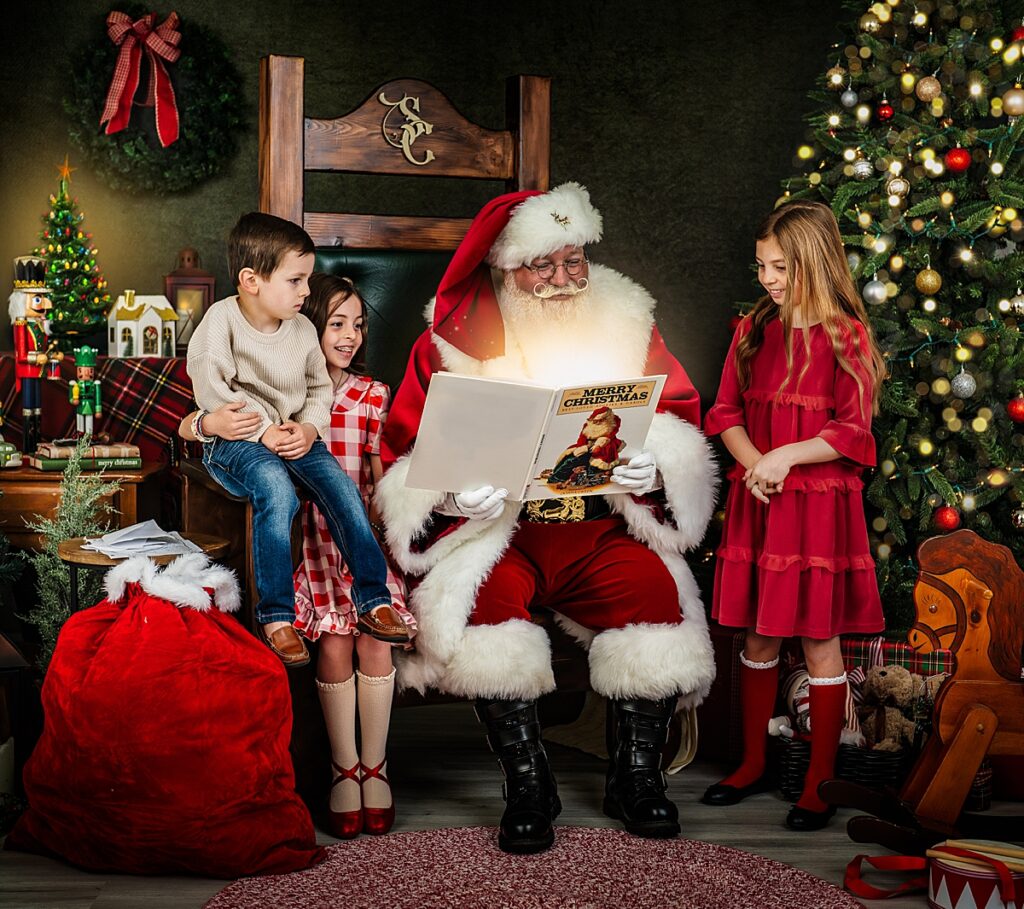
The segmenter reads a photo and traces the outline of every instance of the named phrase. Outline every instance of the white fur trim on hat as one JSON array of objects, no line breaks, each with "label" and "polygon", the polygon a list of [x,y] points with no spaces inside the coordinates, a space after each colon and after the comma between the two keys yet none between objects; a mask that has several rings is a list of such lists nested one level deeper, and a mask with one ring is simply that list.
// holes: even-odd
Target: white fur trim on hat
[{"label": "white fur trim on hat", "polygon": [[602,217],[591,203],[588,191],[578,183],[567,182],[546,193],[528,198],[515,208],[508,223],[495,242],[487,258],[489,264],[504,271],[515,269],[539,257],[548,255],[566,246],[582,246],[600,241],[602,234]]},{"label": "white fur trim on hat", "polygon": [[[155,563],[145,556],[134,556],[106,572],[104,584],[108,599],[113,603],[122,600],[130,583],[137,583],[146,593],[179,606],[190,607],[203,612],[208,611],[213,602],[221,612],[236,612],[241,603],[237,578],[232,570],[210,562],[206,556],[199,552],[178,557],[161,571]],[[206,591],[213,588],[213,597]]]}]

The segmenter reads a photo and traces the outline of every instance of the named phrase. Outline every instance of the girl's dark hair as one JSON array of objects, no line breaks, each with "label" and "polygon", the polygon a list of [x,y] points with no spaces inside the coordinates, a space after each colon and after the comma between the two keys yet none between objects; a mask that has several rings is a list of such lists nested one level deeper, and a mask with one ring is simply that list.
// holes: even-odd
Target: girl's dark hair
[{"label": "girl's dark hair", "polygon": [[318,338],[322,338],[327,326],[330,315],[337,306],[331,307],[332,300],[340,295],[338,306],[354,294],[360,301],[362,325],[362,342],[354,354],[349,370],[352,374],[367,375],[365,358],[368,347],[368,324],[365,301],[352,280],[346,277],[319,272],[314,272],[309,279],[310,292],[303,304],[301,313],[311,321],[317,330]]}]

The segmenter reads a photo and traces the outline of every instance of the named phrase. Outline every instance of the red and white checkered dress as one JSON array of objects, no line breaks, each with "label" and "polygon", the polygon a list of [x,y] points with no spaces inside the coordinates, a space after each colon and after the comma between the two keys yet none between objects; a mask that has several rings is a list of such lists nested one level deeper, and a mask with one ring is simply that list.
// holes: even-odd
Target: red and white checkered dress
[{"label": "red and white checkered dress", "polygon": [[[295,627],[311,640],[316,640],[322,633],[355,634],[356,611],[350,596],[352,576],[333,540],[326,521],[312,502],[306,502],[302,517],[303,539],[302,561],[294,575],[296,614]],[[380,453],[380,441],[390,401],[388,386],[367,377],[349,374],[335,392],[327,445],[345,471],[357,485],[367,506],[374,489],[368,455]],[[396,609],[410,628],[415,630],[415,620],[405,607],[405,586],[388,564],[387,583]]]}]

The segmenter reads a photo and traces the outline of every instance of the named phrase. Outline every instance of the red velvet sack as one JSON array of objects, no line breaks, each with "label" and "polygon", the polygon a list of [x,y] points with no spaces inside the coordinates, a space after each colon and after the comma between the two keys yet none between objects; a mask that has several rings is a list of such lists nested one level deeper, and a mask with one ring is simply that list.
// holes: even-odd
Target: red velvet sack
[{"label": "red velvet sack", "polygon": [[283,664],[226,612],[238,610],[239,598],[235,574],[198,554],[182,557],[161,571],[145,557],[136,557],[109,571],[106,580],[107,600],[71,616],[62,629],[43,686],[44,730],[23,774],[29,808],[7,839],[6,848],[56,855],[87,869],[152,874],[181,872],[222,878],[298,871],[323,859],[308,810],[296,794],[289,747],[292,719],[289,689]]}]

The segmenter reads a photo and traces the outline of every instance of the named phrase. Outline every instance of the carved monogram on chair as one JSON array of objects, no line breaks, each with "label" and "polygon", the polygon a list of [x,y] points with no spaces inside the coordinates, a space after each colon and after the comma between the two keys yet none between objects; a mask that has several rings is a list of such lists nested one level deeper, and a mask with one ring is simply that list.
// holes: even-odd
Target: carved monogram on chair
[{"label": "carved monogram on chair", "polygon": [[[420,103],[419,98],[405,94],[399,101],[389,101],[383,91],[378,96],[378,101],[389,109],[381,121],[381,130],[386,142],[393,147],[400,149],[407,161],[414,165],[423,166],[434,160],[434,152],[428,149],[420,161],[413,156],[412,146],[420,136],[432,134],[433,124],[419,116]],[[388,119],[397,109],[406,119],[398,129],[388,128]]]}]

